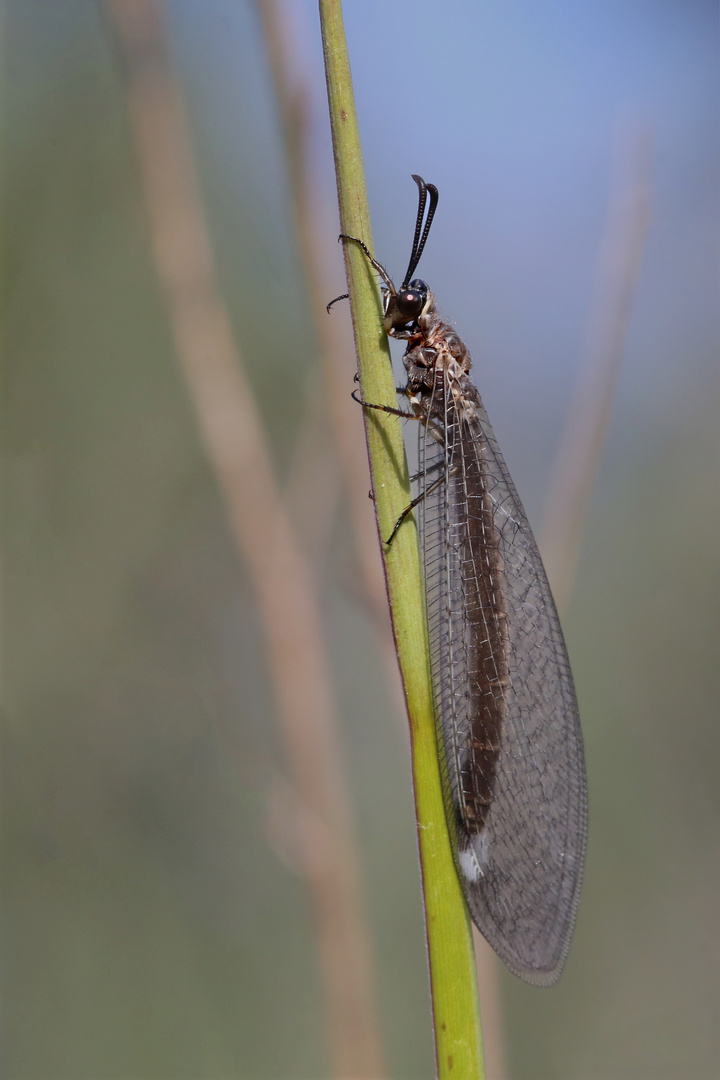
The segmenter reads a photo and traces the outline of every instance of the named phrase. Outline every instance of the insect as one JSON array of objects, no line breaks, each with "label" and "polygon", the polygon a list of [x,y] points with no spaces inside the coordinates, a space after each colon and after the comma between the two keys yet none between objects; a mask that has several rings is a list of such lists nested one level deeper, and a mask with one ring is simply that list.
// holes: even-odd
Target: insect
[{"label": "insect", "polygon": [[411,411],[366,402],[362,405],[419,420],[419,492],[395,525],[389,544],[414,506],[419,511],[438,743],[446,811],[455,865],[473,921],[507,966],[525,981],[538,986],[551,986],[559,977],[568,952],[579,899],[586,845],[587,799],[583,746],[574,687],[561,627],[534,537],[494,436],[479,393],[469,375],[471,356],[451,325],[438,314],[434,295],[424,281],[412,277],[423,251],[438,202],[437,188],[414,174],[420,195],[411,259],[399,291],[360,238],[343,235],[341,239],[358,243],[383,282],[384,326],[387,335],[408,342],[403,359],[408,381],[400,391],[408,400]]}]

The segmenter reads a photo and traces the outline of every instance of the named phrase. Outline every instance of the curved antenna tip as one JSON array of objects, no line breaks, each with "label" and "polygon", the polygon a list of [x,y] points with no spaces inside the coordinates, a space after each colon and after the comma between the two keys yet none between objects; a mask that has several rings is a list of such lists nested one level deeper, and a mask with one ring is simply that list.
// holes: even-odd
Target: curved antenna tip
[{"label": "curved antenna tip", "polygon": [[[411,174],[419,189],[419,200],[415,231],[409,265],[403,281],[403,289],[407,286],[417,266],[423,251],[438,202],[438,191],[434,184],[427,184],[419,174]],[[430,204],[427,217],[423,226],[423,222],[428,195],[430,196]]]}]

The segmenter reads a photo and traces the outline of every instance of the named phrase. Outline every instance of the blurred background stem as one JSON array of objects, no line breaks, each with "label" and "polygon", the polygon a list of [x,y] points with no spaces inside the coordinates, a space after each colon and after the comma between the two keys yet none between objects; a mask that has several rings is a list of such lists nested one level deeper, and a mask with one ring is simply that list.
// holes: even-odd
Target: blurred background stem
[{"label": "blurred background stem", "polygon": [[596,280],[587,324],[585,354],[578,383],[569,408],[550,483],[540,547],[559,613],[566,612],[573,587],[584,529],[610,421],[625,348],[627,332],[650,219],[653,138],[647,127],[636,127],[624,131],[617,140],[610,197],[596,274]]},{"label": "blurred background stem", "polygon": [[[354,351],[348,349],[348,338],[342,331],[346,320],[329,316],[325,306],[337,291],[337,282],[328,271],[327,250],[337,244],[337,233],[329,228],[330,216],[321,211],[313,179],[312,153],[309,132],[312,97],[309,78],[290,74],[299,68],[297,56],[292,56],[291,32],[278,0],[256,0],[262,21],[269,62],[282,125],[290,194],[298,249],[319,355],[323,386],[318,388],[316,371],[298,442],[300,449],[312,441],[312,432],[319,430],[319,410],[329,409],[336,448],[342,476],[342,490],[351,513],[353,541],[362,579],[362,598],[369,607],[379,638],[380,646],[398,706],[404,709],[388,613],[386,591],[378,551],[373,509],[368,497],[367,455],[364,447],[362,410],[351,398],[352,380],[356,369]],[[308,489],[313,486],[314,476],[304,457],[293,470],[294,483],[288,485],[298,509],[307,501]],[[322,539],[315,532],[312,546],[316,551]]]},{"label": "blurred background stem", "polygon": [[301,839],[300,863],[314,906],[333,1074],[337,1077],[378,1077],[383,1071],[373,1003],[369,940],[360,904],[360,878],[335,722],[335,708],[313,581],[276,483],[265,435],[217,284],[181,90],[171,68],[158,0],[107,0],[107,9],[123,52],[127,81],[127,97],[155,259],[176,346],[208,458],[214,468],[238,550],[250,569],[265,633],[275,695],[297,801],[294,825]]},{"label": "blurred background stem", "polygon": [[[624,351],[626,335],[650,217],[652,137],[647,128],[637,127],[623,131],[617,142],[605,226],[602,234],[595,282],[586,331],[585,359],[576,391],[571,399],[549,487],[541,549],[558,610],[564,615],[569,605],[595,481],[607,436]],[[481,999],[491,1004],[483,1009],[484,1030],[494,1032],[492,1041],[486,1036],[488,1080],[504,1080],[506,1071],[498,987],[499,960],[478,932],[474,931]]]}]

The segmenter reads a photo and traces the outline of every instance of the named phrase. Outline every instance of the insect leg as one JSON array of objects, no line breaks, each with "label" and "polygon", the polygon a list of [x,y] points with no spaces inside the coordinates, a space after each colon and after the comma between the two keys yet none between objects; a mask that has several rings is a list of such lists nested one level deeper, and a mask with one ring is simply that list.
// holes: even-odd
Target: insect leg
[{"label": "insect leg", "polygon": [[410,476],[410,481],[414,482],[443,467],[446,463],[441,459],[427,469],[422,470]]},{"label": "insect leg", "polygon": [[354,401],[366,408],[370,408],[378,410],[407,419],[419,420],[424,418],[413,413],[392,407],[386,405],[366,402],[357,396],[357,391],[353,391],[351,395]]},{"label": "insect leg", "polygon": [[326,310],[329,315],[331,309],[336,303],[345,299],[349,299],[349,294],[345,293],[338,296],[331,301],[326,305]]},{"label": "insect leg", "polygon": [[400,527],[406,518],[419,503],[428,495],[437,489],[445,480],[444,474],[429,486],[431,487],[425,489],[409,503],[409,505],[404,509],[396,522],[390,535],[385,542],[388,548],[394,539]]},{"label": "insect leg", "polygon": [[359,245],[372,266],[392,293],[395,294],[395,288],[392,281],[384,267],[373,257],[368,247],[360,238],[347,234],[340,234],[338,240],[349,240],[353,241]]},{"label": "insect leg", "polygon": [[[428,424],[426,416],[409,412],[382,404],[365,402],[357,396],[358,391],[353,391],[351,395],[356,402],[367,408],[371,408],[407,419],[421,420],[427,424],[427,428],[431,435],[439,442],[444,445],[444,436],[441,430],[432,423]],[[445,477],[441,476],[429,487],[417,495],[403,511],[396,522],[390,535],[385,542],[390,546],[401,525],[408,515],[426,496],[434,491],[444,481]],[[411,483],[446,465],[445,460],[440,460],[428,469],[422,470],[410,477]],[[407,393],[406,388],[397,388],[398,393]]]}]

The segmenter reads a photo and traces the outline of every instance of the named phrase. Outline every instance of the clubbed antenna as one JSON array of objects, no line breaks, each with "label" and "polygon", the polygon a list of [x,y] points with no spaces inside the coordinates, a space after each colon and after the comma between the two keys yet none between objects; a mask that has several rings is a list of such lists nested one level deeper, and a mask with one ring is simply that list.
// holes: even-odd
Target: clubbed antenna
[{"label": "clubbed antenna", "polygon": [[[438,202],[438,190],[434,185],[426,183],[419,175],[413,174],[412,177],[418,186],[419,192],[419,201],[417,218],[410,261],[401,288],[406,288],[417,266],[425,246],[428,235]],[[430,198],[430,205],[424,227],[423,222],[428,194]]]}]

